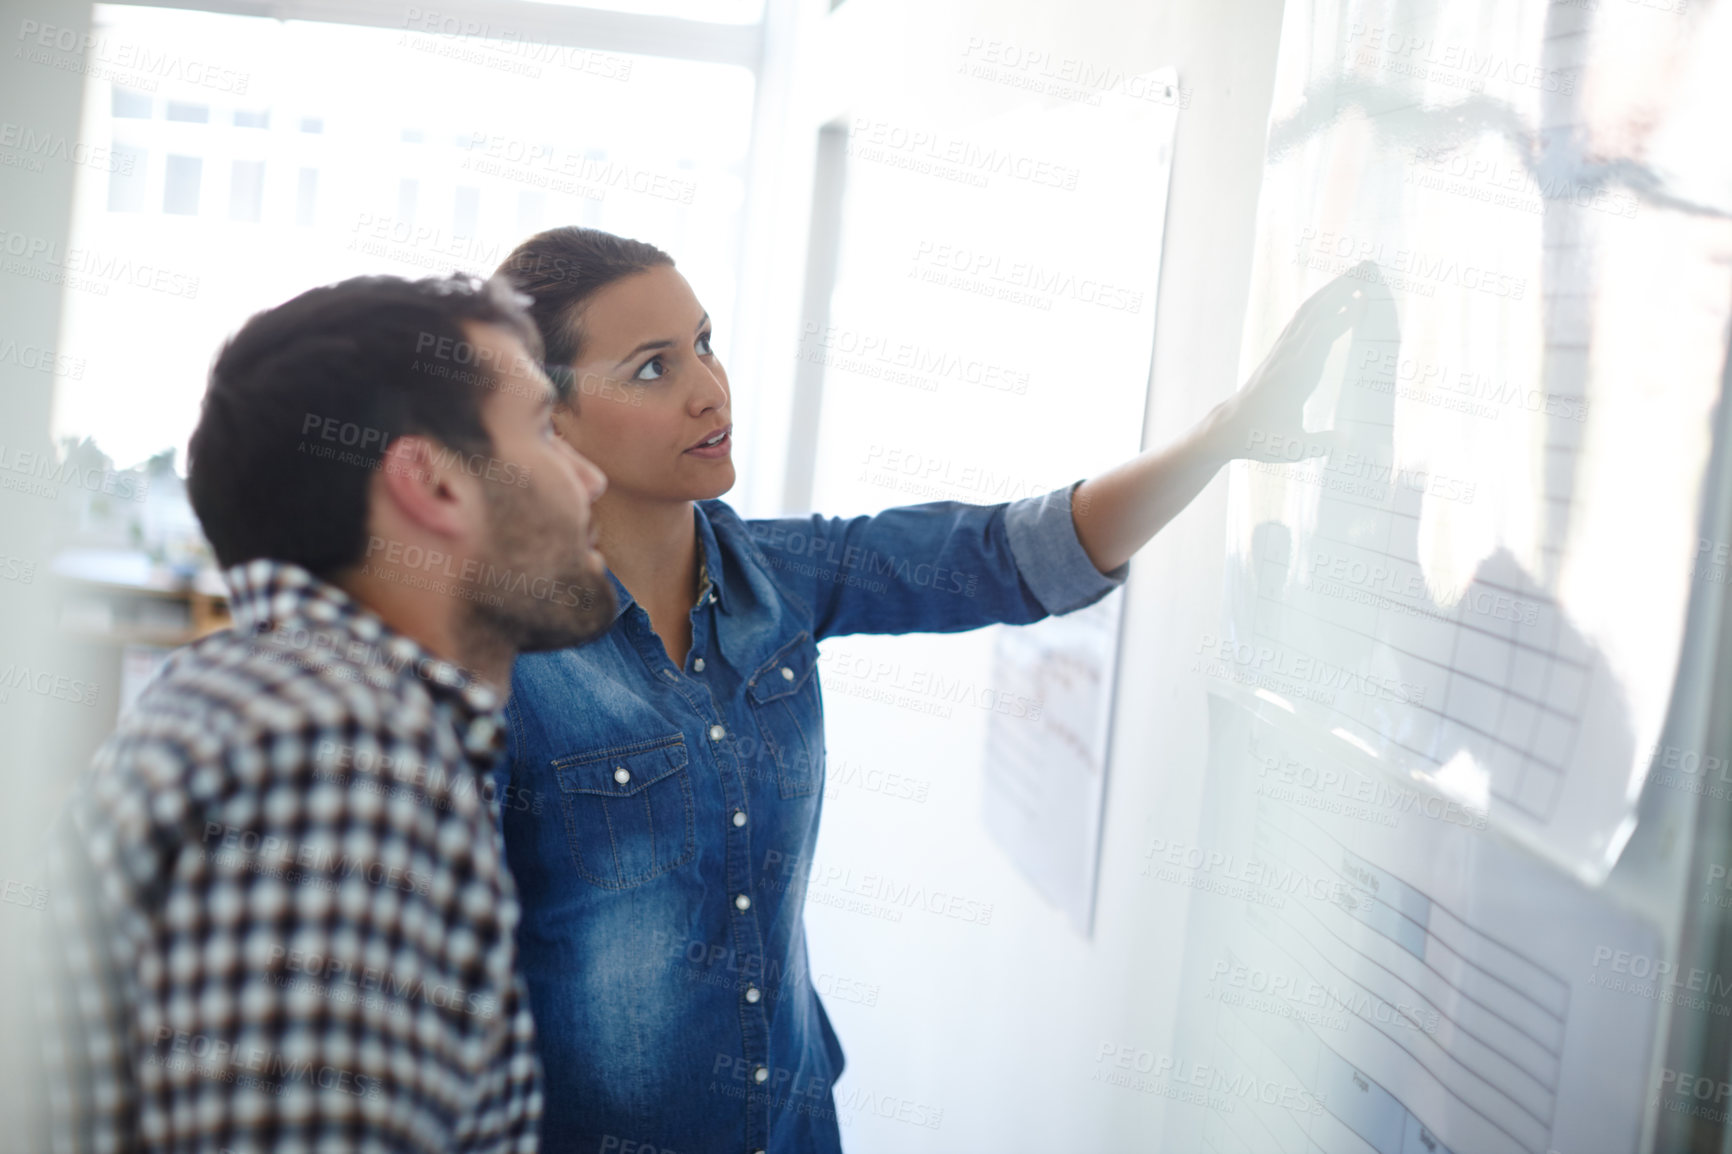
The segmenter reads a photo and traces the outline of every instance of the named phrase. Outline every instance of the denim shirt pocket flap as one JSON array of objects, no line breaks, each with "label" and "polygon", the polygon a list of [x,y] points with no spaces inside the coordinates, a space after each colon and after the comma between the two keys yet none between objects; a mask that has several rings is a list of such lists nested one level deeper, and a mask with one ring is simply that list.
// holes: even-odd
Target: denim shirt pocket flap
[{"label": "denim shirt pocket flap", "polygon": [[687,765],[687,754],[683,736],[675,736],[648,742],[640,742],[607,750],[558,758],[551,763],[563,792],[627,798],[681,770]]},{"label": "denim shirt pocket flap", "polygon": [[761,704],[789,696],[801,690],[813,674],[817,664],[816,648],[808,633],[802,632],[774,655],[752,675],[747,684],[749,697],[754,703]]}]

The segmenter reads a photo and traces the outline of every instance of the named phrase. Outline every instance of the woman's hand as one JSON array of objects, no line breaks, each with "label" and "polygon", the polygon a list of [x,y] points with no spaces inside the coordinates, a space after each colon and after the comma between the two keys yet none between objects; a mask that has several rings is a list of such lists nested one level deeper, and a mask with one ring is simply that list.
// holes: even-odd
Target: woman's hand
[{"label": "woman's hand", "polygon": [[1303,406],[1317,386],[1332,344],[1362,317],[1372,298],[1388,298],[1374,261],[1365,261],[1344,273],[1305,300],[1241,390],[1220,405],[1205,421],[1206,438],[1224,462],[1237,457],[1265,461],[1290,461],[1318,456],[1329,451],[1331,433],[1306,431],[1303,422]]},{"label": "woman's hand", "polygon": [[[1307,433],[1302,418],[1304,404],[1317,385],[1332,343],[1360,319],[1371,300],[1389,301],[1374,262],[1364,262],[1341,275],[1304,302],[1245,385],[1175,444],[1148,451],[1103,474],[1082,482],[1073,495],[1072,514],[1080,545],[1103,574],[1121,565],[1201,491],[1222,465],[1235,457],[1287,461],[1328,452],[1329,433]],[[1302,446],[1298,458],[1291,452],[1294,439]]]}]

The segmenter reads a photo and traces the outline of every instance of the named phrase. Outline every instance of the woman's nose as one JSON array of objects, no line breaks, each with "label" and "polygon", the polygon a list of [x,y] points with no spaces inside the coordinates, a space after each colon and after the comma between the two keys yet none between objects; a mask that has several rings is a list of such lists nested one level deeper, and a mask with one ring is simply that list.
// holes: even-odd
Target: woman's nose
[{"label": "woman's nose", "polygon": [[696,371],[701,374],[693,393],[692,404],[694,413],[700,413],[721,407],[727,404],[729,397],[726,375],[719,365],[714,368],[700,362]]}]

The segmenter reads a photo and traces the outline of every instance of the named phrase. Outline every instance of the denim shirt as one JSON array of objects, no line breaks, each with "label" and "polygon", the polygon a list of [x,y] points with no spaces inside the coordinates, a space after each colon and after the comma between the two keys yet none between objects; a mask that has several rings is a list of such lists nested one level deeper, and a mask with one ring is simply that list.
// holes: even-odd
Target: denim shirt
[{"label": "denim shirt", "polygon": [[1068,489],[995,507],[937,502],[851,518],[743,519],[720,499],[695,504],[703,587],[691,612],[692,643],[683,668],[673,663],[644,610],[615,579],[620,609],[608,633],[587,646],[518,658],[508,709],[508,755],[496,769],[508,859],[524,906],[518,941],[546,1079],[542,1150],[561,1154],[639,1149],[695,1154],[836,1154],[841,1144],[831,1090],[844,1065],[843,1052],[808,972],[802,912],[826,772],[817,642],[841,634],[961,631],[999,622],[1024,623],[1091,604],[1124,580],[1125,566],[1103,577],[1076,541]]}]

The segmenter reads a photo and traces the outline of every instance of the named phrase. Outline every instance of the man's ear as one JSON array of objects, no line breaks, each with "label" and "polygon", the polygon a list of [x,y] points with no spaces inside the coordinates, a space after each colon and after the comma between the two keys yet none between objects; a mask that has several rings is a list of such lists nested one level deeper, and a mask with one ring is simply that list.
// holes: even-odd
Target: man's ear
[{"label": "man's ear", "polygon": [[374,491],[391,507],[396,519],[440,537],[456,538],[463,537],[469,527],[468,506],[473,495],[470,476],[444,462],[433,441],[424,436],[409,435],[396,438],[386,449],[379,464]]}]

